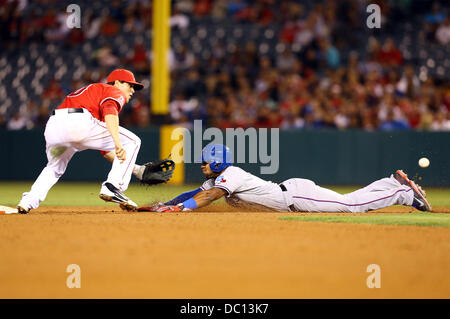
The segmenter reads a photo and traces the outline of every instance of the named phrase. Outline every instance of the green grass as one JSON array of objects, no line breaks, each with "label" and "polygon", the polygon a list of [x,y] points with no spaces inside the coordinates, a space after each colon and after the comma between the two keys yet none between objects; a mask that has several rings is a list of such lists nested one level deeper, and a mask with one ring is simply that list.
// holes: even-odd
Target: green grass
[{"label": "green grass", "polygon": [[369,215],[365,216],[359,215],[351,215],[345,216],[339,215],[335,216],[331,215],[298,216],[280,217],[283,220],[289,220],[313,222],[347,223],[368,224],[400,225],[429,226],[446,227],[450,227],[450,214],[440,213],[433,213],[413,212],[415,213],[403,214],[391,214]]},{"label": "green grass", "polygon": [[[105,206],[105,202],[97,197],[101,186],[101,182],[97,183],[71,182],[59,182],[49,192],[46,199],[41,204],[41,206]],[[181,186],[169,185],[146,187],[133,182],[125,193],[128,196],[139,205],[144,205],[157,200],[165,201],[169,200],[183,192],[197,188],[200,185],[191,185]],[[11,206],[15,206],[20,200],[23,192],[29,191],[33,182],[0,182],[0,205]]]},{"label": "green grass", "polygon": [[[50,191],[46,199],[40,206],[105,206],[104,202],[97,197],[101,186],[101,182],[96,183],[72,182],[58,182]],[[167,185],[147,187],[132,182],[129,189],[124,193],[139,205],[144,205],[159,200],[164,202],[173,198],[183,192],[197,188],[200,184],[187,185],[181,186]],[[12,182],[0,181],[0,205],[15,206],[20,200],[22,193],[30,190],[32,182]],[[433,207],[442,206],[446,206],[450,207],[450,189],[445,189],[431,188],[427,190],[427,197]],[[358,187],[328,187],[341,193],[351,192]]]}]

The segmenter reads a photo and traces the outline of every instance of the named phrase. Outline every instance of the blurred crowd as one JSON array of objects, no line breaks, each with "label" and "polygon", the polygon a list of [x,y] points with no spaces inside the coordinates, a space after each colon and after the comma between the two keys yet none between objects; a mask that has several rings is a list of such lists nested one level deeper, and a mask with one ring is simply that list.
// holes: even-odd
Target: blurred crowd
[{"label": "blurred crowd", "polygon": [[[57,80],[53,78],[44,89],[39,100],[30,100],[26,103],[20,105],[11,118],[7,119],[0,114],[0,128],[6,128],[10,130],[30,129],[45,126],[52,110],[61,104],[66,95],[76,90],[89,84],[98,82],[105,83],[108,73],[105,69],[101,69],[100,72],[96,72],[86,71],[80,79],[73,80],[70,86],[66,87],[60,84]],[[120,117],[121,125],[127,127],[147,127],[151,125],[150,100],[149,94],[138,91],[123,109]]]},{"label": "blurred crowd", "polygon": [[[280,24],[279,43],[286,44],[285,49],[273,56],[258,53],[258,43],[250,42],[230,53],[225,50],[225,46],[218,45],[206,61],[199,60],[185,46],[179,49],[172,65],[173,99],[170,106],[171,116],[178,123],[191,128],[194,118],[208,119],[209,125],[221,128],[234,127],[279,127],[285,129],[316,128],[362,128],[366,130],[416,129],[429,130],[450,130],[450,91],[449,82],[416,72],[419,67],[408,62],[391,37],[381,42],[375,36],[371,36],[363,56],[359,50],[350,51],[343,64],[342,48],[353,46],[358,41],[351,35],[365,26],[361,24],[361,1],[325,1],[316,5],[308,12],[296,1],[287,1],[280,3],[277,10],[272,10],[275,1],[185,1],[176,3],[176,16],[192,17],[210,15],[215,18],[232,17],[236,21],[261,25]],[[428,42],[443,44],[447,43],[449,20],[443,7],[436,2],[429,13],[423,16],[424,36]],[[400,20],[410,8],[390,7],[387,1],[376,1],[382,9],[384,27],[388,25],[388,18]],[[291,48],[297,44],[301,49],[294,52]]]},{"label": "blurred crowd", "polygon": [[[264,26],[276,25],[282,27],[276,36],[283,49],[272,55],[259,53],[258,43],[251,42],[229,49],[226,43],[218,43],[209,56],[197,56],[189,46],[177,46],[170,49],[171,89],[168,121],[191,128],[195,119],[202,119],[210,126],[222,128],[235,127],[279,127],[283,129],[321,128],[379,130],[417,129],[421,130],[450,131],[450,87],[448,78],[437,78],[419,71],[421,66],[404,56],[392,37],[379,40],[376,33],[371,34],[364,51],[344,49],[354,47],[359,41],[354,35],[365,28],[366,2],[354,0],[327,0],[318,2],[308,10],[297,1],[253,0],[173,0],[170,24],[174,31],[189,30],[190,22],[207,18],[218,23],[226,20],[241,24]],[[151,1],[131,0],[127,1],[113,0],[108,3],[109,11],[97,14],[91,9],[83,16],[82,29],[68,29],[64,22],[67,15],[66,10],[56,11],[50,6],[57,0],[39,0],[47,9],[41,12],[32,11],[23,16],[28,1],[0,0],[1,43],[4,48],[21,47],[25,50],[29,41],[60,42],[65,50],[97,37],[113,39],[125,29],[137,35],[152,28]],[[87,71],[67,88],[53,78],[44,89],[40,101],[31,101],[21,107],[10,120],[0,117],[0,125],[12,129],[28,128],[45,125],[51,105],[62,101],[65,95],[87,83],[103,81],[110,69],[120,65],[131,69],[140,77],[148,77],[150,73],[150,52],[142,40],[123,58],[108,45],[97,48],[91,59],[96,62],[97,69]],[[395,23],[400,23],[412,13],[420,16],[424,41],[444,46],[450,44],[450,18],[441,2],[436,1],[427,7],[427,11],[418,13],[412,1],[393,2],[380,0],[370,2],[379,4],[382,12],[382,25],[395,33]],[[122,125],[145,127],[156,123],[149,109],[150,94],[147,88],[134,97],[124,111]]]},{"label": "blurred crowd", "polygon": [[34,41],[43,42],[62,42],[69,48],[81,44],[87,39],[92,39],[98,37],[105,37],[112,38],[120,34],[122,30],[131,28],[137,32],[151,29],[152,25],[151,14],[151,1],[128,1],[114,0],[103,3],[107,10],[102,9],[94,10],[91,6],[82,8],[81,24],[82,28],[69,28],[66,23],[67,19],[73,12],[67,12],[67,8],[70,2],[54,0],[32,0],[33,6],[28,10],[31,0],[0,0],[0,8],[1,42],[3,47],[14,46],[21,46],[25,49],[30,42]]},{"label": "blurred crowd", "polygon": [[[212,61],[207,71],[191,67],[182,81],[176,79],[177,83],[182,83],[170,106],[172,118],[177,122],[190,127],[194,119],[201,117],[210,121],[209,125],[221,128],[234,127],[279,127],[285,129],[312,128],[362,128],[366,130],[414,129],[433,130],[450,130],[450,90],[448,86],[439,86],[430,76],[423,80],[419,79],[411,65],[390,69],[385,74],[382,67],[382,63],[397,63],[384,58],[383,52],[375,54],[373,60],[360,61],[355,53],[351,56],[348,65],[336,68],[327,69],[326,76],[319,76],[320,65],[327,62],[319,59],[313,63],[305,63],[305,60],[292,57],[292,53],[288,51],[280,55],[273,61],[267,57],[259,57],[254,51],[253,46],[249,45],[246,49],[232,57],[234,67],[231,72],[222,70],[220,59]],[[387,40],[383,47],[388,47],[391,40]],[[205,108],[198,108],[201,103],[205,104]],[[392,60],[398,61],[395,53]]]}]

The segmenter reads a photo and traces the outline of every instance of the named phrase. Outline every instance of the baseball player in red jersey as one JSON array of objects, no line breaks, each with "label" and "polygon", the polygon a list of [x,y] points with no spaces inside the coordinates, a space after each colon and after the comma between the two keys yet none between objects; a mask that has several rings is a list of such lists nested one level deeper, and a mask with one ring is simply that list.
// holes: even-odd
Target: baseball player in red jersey
[{"label": "baseball player in red jersey", "polygon": [[53,112],[46,125],[44,136],[46,141],[46,151],[48,163],[32,186],[30,191],[24,193],[20,202],[17,207],[19,213],[26,214],[32,209],[36,209],[45,198],[49,190],[59,179],[65,171],[70,160],[75,153],[89,149],[116,153],[111,168],[106,180],[102,185],[99,196],[102,200],[119,203],[122,209],[133,210],[138,206],[123,194],[128,187],[135,165],[136,158],[141,144],[140,138],[126,129],[119,126],[119,114],[123,107],[130,99],[134,92],[143,88],[143,84],[136,82],[133,72],[123,69],[116,69],[107,76],[107,84],[101,83],[94,83],[80,89],[68,95],[60,106]]}]

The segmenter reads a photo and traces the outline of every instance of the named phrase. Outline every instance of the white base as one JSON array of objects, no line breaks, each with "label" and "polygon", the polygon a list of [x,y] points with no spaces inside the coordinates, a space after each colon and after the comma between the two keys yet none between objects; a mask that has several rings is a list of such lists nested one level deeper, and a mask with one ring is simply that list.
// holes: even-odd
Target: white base
[{"label": "white base", "polygon": [[18,212],[17,208],[14,208],[6,206],[1,206],[0,204],[0,214],[14,214],[18,213]]}]

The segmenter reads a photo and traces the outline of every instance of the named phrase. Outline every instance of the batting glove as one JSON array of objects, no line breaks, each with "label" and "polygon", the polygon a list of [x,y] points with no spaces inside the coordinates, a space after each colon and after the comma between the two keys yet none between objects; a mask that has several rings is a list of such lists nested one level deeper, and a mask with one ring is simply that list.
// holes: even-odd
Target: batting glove
[{"label": "batting glove", "polygon": [[183,210],[178,206],[175,206],[169,205],[167,206],[162,206],[156,209],[156,212],[162,213],[167,212],[179,212]]},{"label": "batting glove", "polygon": [[159,202],[151,206],[146,206],[140,207],[136,210],[138,211],[143,212],[153,212],[157,211],[157,209],[163,206],[166,206],[161,202]]}]

